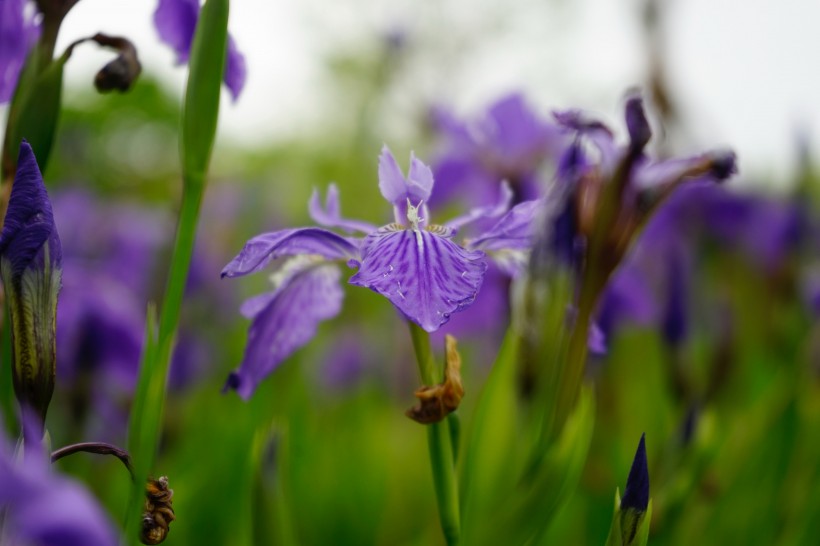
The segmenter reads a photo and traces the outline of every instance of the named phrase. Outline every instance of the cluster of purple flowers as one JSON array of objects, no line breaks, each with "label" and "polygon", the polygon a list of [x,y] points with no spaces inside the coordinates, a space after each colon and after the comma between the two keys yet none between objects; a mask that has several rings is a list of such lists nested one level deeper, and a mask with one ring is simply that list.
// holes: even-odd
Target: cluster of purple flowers
[{"label": "cluster of purple flowers", "polygon": [[[718,152],[665,161],[653,161],[642,152],[650,136],[640,98],[629,98],[626,109],[630,141],[622,148],[607,127],[577,111],[555,113],[557,124],[538,120],[517,94],[496,103],[474,129],[461,125],[439,111],[438,117],[449,136],[448,152],[439,157],[435,186],[433,171],[412,155],[407,176],[403,175],[390,151],[385,146],[379,160],[379,188],[384,198],[393,206],[393,222],[382,227],[341,217],[337,187],[331,185],[324,208],[315,192],[309,207],[312,218],[324,228],[297,228],[262,234],[251,239],[223,271],[223,277],[234,277],[259,271],[275,260],[278,266],[272,277],[273,291],[247,301],[241,311],[252,320],[245,356],[238,370],[231,374],[226,385],[247,399],[265,376],[315,335],[317,324],[339,313],[343,294],[339,286],[341,261],[358,270],[347,283],[371,289],[387,298],[406,319],[433,333],[476,301],[490,266],[512,279],[525,273],[531,250],[539,238],[537,218],[546,215],[553,238],[549,243],[556,258],[565,257],[577,268],[586,260],[582,253],[594,238],[595,223],[601,216],[613,222],[614,252],[610,263],[604,264],[604,285],[652,210],[684,180],[722,181],[734,172],[734,154]],[[478,203],[465,215],[442,225],[430,224],[428,201],[448,198],[450,185],[468,187]],[[563,191],[546,193],[538,174],[551,159],[557,167],[553,185]],[[601,212],[602,193],[615,186],[620,192],[614,210]],[[477,321],[507,327],[507,315],[477,316]],[[591,326],[589,343],[593,350],[604,350],[600,330]],[[508,285],[501,281],[491,288],[499,293],[489,301],[507,301]],[[455,238],[476,225],[480,231],[458,243]],[[557,195],[564,196],[557,204],[549,201]]]}]

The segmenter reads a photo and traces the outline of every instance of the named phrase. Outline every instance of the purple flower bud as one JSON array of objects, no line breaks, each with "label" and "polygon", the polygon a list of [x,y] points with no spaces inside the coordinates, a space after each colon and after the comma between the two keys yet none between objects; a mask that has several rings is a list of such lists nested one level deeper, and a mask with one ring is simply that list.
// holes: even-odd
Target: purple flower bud
[{"label": "purple flower bud", "polygon": [[637,154],[641,152],[649,141],[651,137],[651,129],[645,114],[643,106],[643,98],[639,95],[633,95],[627,99],[625,110],[626,123],[630,139],[630,148],[633,154]]},{"label": "purple flower bud", "polygon": [[714,152],[711,167],[711,173],[715,179],[722,182],[738,172],[736,161],[736,154],[732,151],[728,150],[726,151]]},{"label": "purple flower bud", "polygon": [[10,262],[10,270],[13,279],[18,281],[26,269],[31,268],[60,267],[62,255],[60,242],[54,222],[52,209],[35,156],[30,145],[24,140],[21,144],[18,159],[18,166],[0,239],[0,256]]},{"label": "purple flower bud", "polygon": [[646,511],[649,501],[649,478],[647,460],[645,445],[645,434],[643,434],[640,440],[628,477],[624,494],[621,500],[621,510],[632,509],[641,512]]},{"label": "purple flower bud", "polygon": [[33,152],[29,144],[24,140],[20,147],[18,166],[0,239],[0,271],[9,305],[12,325],[13,353],[13,381],[16,395],[22,407],[33,409],[39,417],[42,427],[54,388],[56,340],[55,334],[57,297],[61,284],[61,245],[54,221],[51,205]]}]

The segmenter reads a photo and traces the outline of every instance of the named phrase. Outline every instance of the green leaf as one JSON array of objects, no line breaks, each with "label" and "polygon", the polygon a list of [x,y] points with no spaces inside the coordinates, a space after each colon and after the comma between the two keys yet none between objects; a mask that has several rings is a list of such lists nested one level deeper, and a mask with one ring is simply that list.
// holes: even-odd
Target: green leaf
[{"label": "green leaf", "polygon": [[[648,538],[652,514],[652,502],[650,499],[646,512],[640,512],[633,509],[621,510],[620,505],[621,501],[619,492],[616,488],[614,508],[612,522],[606,544],[606,546],[646,546]],[[624,533],[628,529],[635,529],[634,533]]]},{"label": "green leaf", "polygon": [[513,488],[522,463],[514,446],[519,445],[519,413],[516,389],[516,362],[519,344],[517,336],[510,330],[505,339],[495,363],[480,396],[472,421],[472,426],[465,446],[461,498],[464,538],[466,544],[474,543],[483,521],[507,496]]},{"label": "green leaf", "polygon": [[8,171],[16,160],[20,142],[25,138],[31,145],[41,170],[45,172],[55,136],[60,112],[62,89],[63,71],[67,56],[60,57],[52,62],[39,74],[33,74],[34,68],[29,66],[34,58],[34,53],[27,63],[24,74],[20,78],[20,84],[17,89],[10,109],[4,149],[4,175],[9,175]]},{"label": "green leaf", "polygon": [[128,543],[137,544],[138,525],[140,520],[138,511],[142,511],[145,478],[149,475],[152,462],[154,446],[150,439],[153,430],[155,436],[159,423],[151,419],[151,406],[163,401],[154,399],[157,389],[152,383],[157,381],[158,374],[156,372],[157,361],[155,354],[157,349],[156,330],[156,307],[149,304],[146,315],[145,339],[139,369],[139,375],[129,420],[128,441],[128,450],[134,464],[135,481],[132,488],[124,524]]},{"label": "green leaf", "polygon": [[187,184],[203,184],[215,138],[218,117],[221,86],[224,70],[227,45],[227,26],[229,10],[229,0],[208,0],[202,8],[191,50],[188,79],[181,131],[181,149],[183,173]]}]

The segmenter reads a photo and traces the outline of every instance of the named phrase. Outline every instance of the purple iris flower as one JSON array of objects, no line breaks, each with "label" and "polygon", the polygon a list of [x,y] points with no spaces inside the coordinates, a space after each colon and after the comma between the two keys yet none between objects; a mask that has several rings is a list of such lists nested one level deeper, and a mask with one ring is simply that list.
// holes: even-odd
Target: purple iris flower
[{"label": "purple iris flower", "polygon": [[29,0],[3,0],[0,4],[0,104],[7,102],[11,99],[17,84],[18,77],[29,51],[39,38],[41,28],[34,18],[37,14],[34,3]]},{"label": "purple iris flower", "polygon": [[620,266],[615,272],[602,298],[598,313],[598,321],[608,333],[624,322],[657,325],[669,346],[678,346],[684,341],[690,328],[699,264],[698,259],[706,248],[745,261],[748,266],[744,271],[751,275],[771,275],[788,266],[804,236],[805,222],[802,212],[794,203],[742,193],[702,181],[689,184],[675,191],[651,218]]},{"label": "purple iris flower", "polygon": [[467,194],[474,205],[493,203],[497,198],[503,180],[507,180],[514,191],[514,203],[537,198],[542,192],[538,172],[546,160],[557,157],[565,139],[557,126],[539,118],[521,94],[515,93],[503,97],[488,107],[484,115],[465,124],[444,109],[438,109],[433,112],[433,123],[443,137],[442,151],[434,164],[435,178],[447,182],[438,186],[434,195],[437,206]]},{"label": "purple iris flower", "polygon": [[[199,17],[201,7],[199,0],[160,0],[154,15],[154,23],[161,40],[172,48],[177,53],[177,63],[182,64],[188,61],[196,27]],[[232,95],[232,99],[236,101],[243,89],[246,81],[247,71],[246,62],[243,54],[239,51],[233,38],[229,34],[227,48],[227,55],[223,80]]]},{"label": "purple iris flower", "polygon": [[[379,188],[384,198],[393,205],[394,222],[381,227],[364,222],[346,219],[341,216],[338,189],[330,187],[323,207],[315,191],[308,208],[314,220],[327,228],[336,228],[348,234],[359,233],[365,236],[340,235],[325,228],[297,228],[262,234],[249,240],[241,252],[222,270],[223,277],[241,276],[261,270],[275,259],[286,258],[271,278],[275,290],[245,302],[242,313],[252,319],[245,355],[239,369],[229,377],[226,385],[247,399],[261,380],[275,369],[283,360],[313,337],[320,322],[333,317],[340,311],[343,295],[339,282],[342,273],[336,262],[345,262],[359,270],[347,283],[371,289],[384,296],[408,319],[431,333],[449,321],[451,315],[467,308],[475,301],[487,268],[486,255],[496,258],[509,272],[521,272],[532,238],[532,220],[540,201],[525,202],[509,210],[509,193],[497,204],[476,209],[444,225],[429,224],[427,202],[435,186],[432,171],[421,161],[412,155],[407,177],[403,174],[389,149],[384,146],[379,161]],[[493,229],[461,246],[452,240],[459,228],[478,218],[500,217]]]},{"label": "purple iris flower", "polygon": [[107,546],[118,543],[118,537],[106,513],[86,489],[77,483],[52,472],[49,462],[49,454],[45,451],[35,427],[28,423],[24,449],[17,454],[0,427],[0,513],[5,514],[0,520],[0,542],[14,544],[25,544],[35,546],[57,545],[64,546]]}]

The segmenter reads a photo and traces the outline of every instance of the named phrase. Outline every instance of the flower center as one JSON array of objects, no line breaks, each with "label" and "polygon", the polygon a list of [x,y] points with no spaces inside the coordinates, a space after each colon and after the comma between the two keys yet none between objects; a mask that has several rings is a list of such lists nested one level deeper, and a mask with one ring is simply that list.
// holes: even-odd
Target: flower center
[{"label": "flower center", "polygon": [[419,222],[423,222],[425,219],[419,216],[419,210],[423,204],[423,200],[420,200],[417,206],[413,206],[409,198],[407,198],[407,219],[411,226],[413,230],[419,230]]}]

